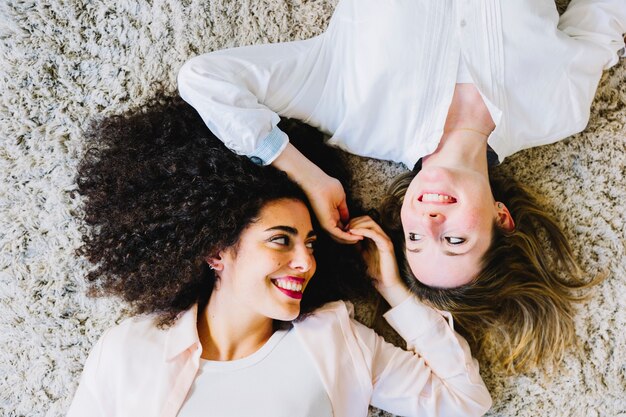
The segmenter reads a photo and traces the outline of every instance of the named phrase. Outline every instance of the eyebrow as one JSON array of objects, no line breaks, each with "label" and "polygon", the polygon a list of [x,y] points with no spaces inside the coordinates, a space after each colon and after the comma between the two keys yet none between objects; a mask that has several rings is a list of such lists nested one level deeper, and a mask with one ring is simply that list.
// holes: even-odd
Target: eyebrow
[{"label": "eyebrow", "polygon": [[[448,256],[460,256],[464,255],[469,252],[469,251],[461,253],[457,253],[450,251],[444,251],[443,253]],[[420,248],[412,249],[407,248],[406,250],[409,252],[414,253],[418,253],[422,251]]]},{"label": "eyebrow", "polygon": [[[279,230],[288,233],[292,235],[298,235],[298,230],[295,228],[290,226],[282,225],[278,225],[280,226],[275,226],[267,229],[264,231],[274,231]],[[316,237],[316,233],[312,230],[310,231],[309,231],[306,237],[308,238],[312,237]]]}]

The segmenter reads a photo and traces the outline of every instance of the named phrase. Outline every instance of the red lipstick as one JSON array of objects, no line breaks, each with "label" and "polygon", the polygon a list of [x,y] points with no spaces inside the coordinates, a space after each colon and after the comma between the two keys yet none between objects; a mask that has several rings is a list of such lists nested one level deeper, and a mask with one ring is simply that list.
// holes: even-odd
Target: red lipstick
[{"label": "red lipstick", "polygon": [[299,300],[302,299],[304,287],[305,279],[299,277],[287,276],[284,277],[272,279],[272,282],[277,289],[283,293],[291,298]]}]

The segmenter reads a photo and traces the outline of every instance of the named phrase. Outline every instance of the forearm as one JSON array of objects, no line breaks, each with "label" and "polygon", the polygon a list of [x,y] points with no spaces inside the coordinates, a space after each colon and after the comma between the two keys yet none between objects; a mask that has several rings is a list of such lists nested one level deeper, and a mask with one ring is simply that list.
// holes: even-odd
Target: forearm
[{"label": "forearm", "polygon": [[180,96],[195,109],[208,127],[225,145],[236,153],[249,156],[254,152],[262,139],[268,136],[279,121],[278,115],[262,103],[267,93],[267,82],[257,73],[245,69],[240,61],[230,55],[216,54],[205,54],[187,61],[178,74],[178,85]]},{"label": "forearm", "polygon": [[288,174],[292,180],[299,184],[306,194],[320,224],[336,241],[348,244],[356,243],[361,237],[353,235],[343,229],[349,220],[349,214],[344,190],[342,184],[336,179],[330,176],[308,159],[291,144],[287,144],[285,148],[275,160],[272,165]]},{"label": "forearm", "polygon": [[306,190],[310,183],[321,176],[327,176],[319,167],[312,162],[290,143],[288,143],[284,149],[272,163],[272,166],[287,173],[291,179],[298,183],[302,187]]},{"label": "forearm", "polygon": [[[292,113],[305,114],[311,109],[293,102],[295,97],[302,93],[303,86],[309,81],[310,75],[308,56],[313,53],[318,44],[316,38],[304,41],[276,44],[256,45],[213,52],[201,55],[191,59],[183,65],[178,76],[178,86],[181,97],[196,109],[210,130],[234,152],[252,157],[263,153],[262,163],[266,164],[276,157],[278,152],[268,156],[263,150],[268,140],[275,139],[283,148],[287,141],[286,136],[275,129],[279,121],[279,114],[294,117]],[[313,98],[306,101],[306,103],[315,102]],[[271,148],[282,150],[281,146]]]},{"label": "forearm", "polygon": [[382,286],[380,285],[376,287],[378,291],[390,306],[392,308],[393,308],[401,304],[413,295],[412,294],[405,284],[399,281],[397,284],[389,286]]},{"label": "forearm", "polygon": [[441,313],[425,305],[415,298],[411,297],[385,314],[387,321],[407,341],[407,348],[415,353],[415,375],[432,373],[423,389],[428,393],[415,393],[417,400],[415,408],[428,415],[436,410],[447,410],[445,415],[482,415],[491,407],[491,398],[480,376],[477,362],[472,356],[466,341],[453,331],[449,318],[444,318]]}]

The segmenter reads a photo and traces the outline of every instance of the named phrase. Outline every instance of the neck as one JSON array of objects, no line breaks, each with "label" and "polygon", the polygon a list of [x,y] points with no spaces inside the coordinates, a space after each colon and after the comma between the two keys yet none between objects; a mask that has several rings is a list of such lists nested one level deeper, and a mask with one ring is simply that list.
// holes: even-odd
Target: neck
[{"label": "neck", "polygon": [[488,177],[488,167],[486,154],[487,150],[487,137],[477,131],[460,128],[447,131],[443,134],[438,147],[434,153],[423,158],[421,167],[426,168],[432,166],[440,166],[456,168],[463,168],[476,171]]},{"label": "neck", "polygon": [[273,333],[273,319],[257,315],[244,308],[235,305],[232,297],[225,297],[218,288],[215,288],[204,311],[198,317],[198,333],[203,350],[201,357],[208,360],[229,361],[244,358],[254,353],[264,345]]}]

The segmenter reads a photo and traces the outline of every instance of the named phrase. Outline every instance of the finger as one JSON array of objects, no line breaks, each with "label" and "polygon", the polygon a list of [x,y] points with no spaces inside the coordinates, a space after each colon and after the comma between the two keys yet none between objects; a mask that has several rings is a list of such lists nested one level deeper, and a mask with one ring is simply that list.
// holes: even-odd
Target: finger
[{"label": "finger", "polygon": [[348,230],[354,228],[366,228],[377,231],[380,234],[387,236],[380,225],[376,222],[369,216],[361,216],[351,220],[350,223],[346,229]]},{"label": "finger", "polygon": [[357,240],[355,241],[339,238],[336,236],[332,234],[330,234],[328,235],[332,238],[331,239],[338,243],[348,245],[353,245],[358,243],[362,240]]},{"label": "finger", "polygon": [[350,222],[347,224],[346,229],[354,228],[358,228],[365,220],[365,217],[367,216],[360,216],[350,219]]},{"label": "finger", "polygon": [[392,245],[390,241],[386,235],[382,234],[375,230],[368,228],[356,228],[354,229],[350,229],[349,232],[355,235],[362,236],[366,237],[372,240],[376,245],[379,250],[392,250]]},{"label": "finger", "polygon": [[349,227],[346,227],[346,229],[353,228],[375,228],[379,225],[369,216],[366,215],[362,216],[356,217],[350,220]]},{"label": "finger", "polygon": [[353,244],[359,242],[364,238],[362,236],[353,234],[342,230],[340,227],[334,226],[335,227],[325,228],[330,235],[332,239],[336,241],[343,244]]},{"label": "finger", "polygon": [[349,212],[346,201],[344,197],[341,201],[337,207],[337,210],[339,214],[340,220],[343,224],[347,224],[348,223],[350,219]]}]

